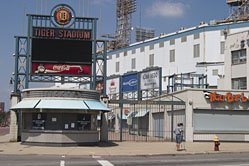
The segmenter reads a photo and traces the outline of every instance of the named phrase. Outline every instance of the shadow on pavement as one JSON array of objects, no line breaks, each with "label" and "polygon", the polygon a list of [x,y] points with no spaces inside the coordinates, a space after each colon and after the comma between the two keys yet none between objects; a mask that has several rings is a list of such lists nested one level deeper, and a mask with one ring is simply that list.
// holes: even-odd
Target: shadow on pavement
[{"label": "shadow on pavement", "polygon": [[102,147],[112,147],[117,146],[119,145],[111,141],[106,141],[108,142],[99,142],[97,146]]}]

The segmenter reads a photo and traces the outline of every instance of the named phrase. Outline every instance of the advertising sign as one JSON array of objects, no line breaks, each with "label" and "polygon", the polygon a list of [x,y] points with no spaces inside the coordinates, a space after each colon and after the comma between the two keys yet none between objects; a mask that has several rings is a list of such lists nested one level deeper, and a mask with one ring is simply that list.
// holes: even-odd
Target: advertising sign
[{"label": "advertising sign", "polygon": [[155,71],[144,72],[146,73],[141,73],[140,78],[140,84],[141,90],[154,89],[159,88],[160,73],[159,70],[153,70]]},{"label": "advertising sign", "polygon": [[225,102],[225,101],[229,103],[234,102],[243,102],[241,103],[247,102],[249,101],[249,97],[244,95],[243,91],[241,94],[233,94],[230,92],[226,93],[226,95],[218,94],[215,92],[211,92],[213,93],[206,94],[209,96],[211,104],[213,102]]},{"label": "advertising sign", "polygon": [[58,39],[83,39],[90,40],[91,38],[91,30],[79,29],[71,29],[53,28],[41,27],[43,28],[37,27],[33,27],[33,37],[51,38]]},{"label": "advertising sign", "polygon": [[91,65],[73,65],[55,64],[37,63],[32,63],[32,72],[36,74],[63,74],[80,75],[91,75]]},{"label": "advertising sign", "polygon": [[108,79],[106,82],[106,89],[107,87],[106,92],[108,94],[118,94],[119,92],[119,82],[120,84],[119,80],[119,76],[118,78]]},{"label": "advertising sign", "polygon": [[91,90],[90,89],[90,83],[88,83],[80,85],[80,88],[85,89]]},{"label": "advertising sign", "polygon": [[97,82],[96,86],[96,90],[102,94],[103,92],[104,85],[102,81],[101,82]]},{"label": "advertising sign", "polygon": [[79,64],[92,64],[92,43],[91,41],[79,40],[69,40],[51,39],[47,39],[33,38],[32,41],[32,54],[31,58],[32,62],[41,62],[58,63]]},{"label": "advertising sign", "polygon": [[131,75],[123,76],[122,79],[122,92],[137,91],[138,89],[138,74],[133,74],[135,75]]}]

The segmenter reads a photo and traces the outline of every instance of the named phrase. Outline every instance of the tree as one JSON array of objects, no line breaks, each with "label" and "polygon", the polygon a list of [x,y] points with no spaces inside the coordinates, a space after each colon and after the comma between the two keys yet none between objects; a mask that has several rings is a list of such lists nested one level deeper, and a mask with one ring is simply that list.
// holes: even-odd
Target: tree
[{"label": "tree", "polygon": [[2,111],[0,113],[0,124],[1,124],[5,123],[6,119],[6,112]]}]

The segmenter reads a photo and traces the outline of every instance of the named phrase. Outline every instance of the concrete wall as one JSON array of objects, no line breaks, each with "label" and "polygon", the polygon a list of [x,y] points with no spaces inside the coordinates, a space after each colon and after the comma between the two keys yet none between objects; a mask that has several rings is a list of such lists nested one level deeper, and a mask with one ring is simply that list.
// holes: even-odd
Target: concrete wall
[{"label": "concrete wall", "polygon": [[[185,127],[186,133],[186,140],[187,142],[198,141],[212,141],[216,135],[220,137],[220,140],[227,141],[248,141],[248,135],[249,133],[245,132],[239,132],[241,133],[236,132],[232,133],[232,131],[225,133],[212,131],[199,133],[195,133],[193,123],[194,119],[193,118],[193,111],[196,110],[221,110],[219,111],[226,110],[239,110],[248,111],[249,107],[248,102],[244,103],[240,102],[240,101],[229,103],[227,101],[221,102],[216,102],[210,103],[209,99],[205,98],[204,91],[214,92],[214,90],[200,89],[189,89],[181,92],[177,92],[173,94],[176,96],[180,98],[186,102],[186,129]],[[239,91],[233,90],[229,91],[219,90],[215,90],[216,93],[225,95],[227,92],[231,92],[233,95],[237,94],[241,94],[242,92],[246,95],[244,96],[249,96],[249,91]],[[235,123],[239,123],[239,119],[238,121],[234,122]],[[249,116],[249,111],[248,114]]]},{"label": "concrete wall", "polygon": [[[17,117],[18,115],[16,111],[10,110],[10,132],[9,136],[10,136],[9,140],[12,142],[16,142],[18,137],[18,124]],[[19,101],[20,96],[17,94],[11,94],[11,106],[12,106],[16,105]]]},{"label": "concrete wall", "polygon": [[[232,89],[232,78],[248,77],[247,78],[247,89],[249,89],[249,79],[248,75],[249,55],[248,43],[247,41],[249,37],[248,32],[249,31],[243,31],[245,32],[235,33],[231,34],[227,36],[227,38],[225,46],[225,55],[226,55],[224,60],[225,62],[225,83],[224,88],[227,89]],[[242,49],[241,45],[241,41],[243,40],[245,41],[244,45],[245,44],[243,48],[246,49],[247,56],[247,60],[246,64],[242,64],[232,65],[232,56],[231,52],[233,51]]]},{"label": "concrete wall", "polygon": [[99,135],[98,131],[84,131],[86,132],[80,131],[23,131],[22,134],[21,140],[22,142],[35,143],[71,143],[75,144],[86,143],[91,143],[98,142],[99,140]]}]

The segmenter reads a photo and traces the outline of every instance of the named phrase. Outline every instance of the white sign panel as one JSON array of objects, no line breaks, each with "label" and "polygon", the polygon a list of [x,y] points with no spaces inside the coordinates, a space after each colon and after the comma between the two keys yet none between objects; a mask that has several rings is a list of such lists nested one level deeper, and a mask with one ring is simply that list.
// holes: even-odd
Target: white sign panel
[{"label": "white sign panel", "polygon": [[120,81],[119,83],[119,78],[115,78],[113,79],[108,79],[106,82],[106,89],[107,87],[106,92],[108,94],[118,94],[119,92],[119,87]]},{"label": "white sign panel", "polygon": [[89,84],[84,84],[80,85],[81,90],[82,89],[86,89],[90,90],[90,84],[88,83]]},{"label": "white sign panel", "polygon": [[140,78],[140,86],[141,90],[154,89],[159,88],[159,82],[160,78],[159,80],[160,75],[159,74],[159,70],[154,70],[156,71],[145,72],[147,73],[141,73]]}]

